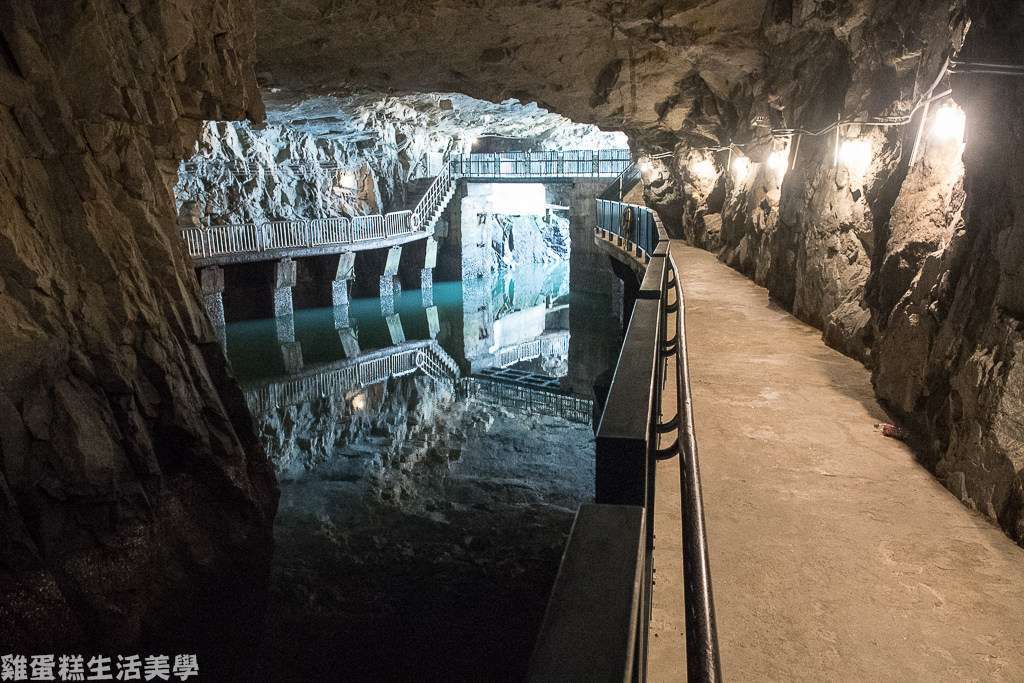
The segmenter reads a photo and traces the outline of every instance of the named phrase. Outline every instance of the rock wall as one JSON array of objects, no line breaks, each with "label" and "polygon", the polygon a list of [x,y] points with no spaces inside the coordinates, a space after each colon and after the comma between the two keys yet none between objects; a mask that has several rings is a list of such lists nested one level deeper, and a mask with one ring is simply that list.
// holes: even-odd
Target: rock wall
[{"label": "rock wall", "polygon": [[[920,458],[956,496],[997,523],[1019,543],[1024,543],[1021,442],[1021,390],[1016,358],[1021,339],[1019,217],[1024,194],[1017,162],[1021,153],[1020,78],[978,75],[942,75],[945,58],[1012,63],[1024,36],[1024,14],[1017,4],[997,2],[895,3],[772,2],[766,9],[761,31],[766,60],[763,84],[753,83],[749,108],[724,138],[740,146],[730,155],[690,144],[677,144],[672,157],[651,160],[645,197],[678,225],[691,243],[718,253],[721,260],[751,277],[798,317],[822,330],[825,342],[871,367],[877,396],[910,428]],[[938,119],[955,110],[945,101],[914,107],[948,88],[967,119],[966,143],[937,133]],[[836,120],[907,122],[903,125],[844,125],[838,154],[835,133],[811,135]],[[806,131],[788,142],[770,139],[769,128]],[[773,148],[789,158],[786,166],[773,168],[769,160]]]},{"label": "rock wall", "polygon": [[[177,225],[172,189],[178,163],[193,147],[204,119],[262,117],[262,106],[251,65],[253,30],[247,2],[100,0],[84,3],[0,3],[0,518],[0,651],[13,652],[197,653],[212,681],[220,666],[244,673],[251,632],[259,623],[271,548],[271,524],[277,501],[276,481],[257,440],[241,393],[230,374],[207,317]],[[204,659],[203,642],[216,643],[216,654]]]},{"label": "rock wall", "polygon": [[[258,131],[245,122],[223,122],[206,122],[195,152],[181,168],[175,190],[180,224],[183,228],[205,226],[376,214],[381,212],[382,197],[377,178],[381,169],[374,169],[355,145],[345,145],[329,139],[316,138],[307,132],[281,126],[264,126]],[[393,183],[385,188],[391,190],[388,197],[394,194]]]}]

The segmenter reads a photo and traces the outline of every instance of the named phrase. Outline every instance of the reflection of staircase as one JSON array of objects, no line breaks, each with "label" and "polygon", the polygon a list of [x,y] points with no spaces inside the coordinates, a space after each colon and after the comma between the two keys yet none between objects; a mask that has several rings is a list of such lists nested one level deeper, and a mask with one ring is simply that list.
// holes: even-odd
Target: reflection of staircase
[{"label": "reflection of staircase", "polygon": [[442,349],[435,341],[430,345],[420,349],[416,357],[416,366],[429,376],[436,380],[453,381],[461,375],[457,362]]},{"label": "reflection of staircase", "polygon": [[535,387],[508,383],[474,375],[460,380],[457,385],[459,395],[494,403],[500,406],[532,414],[548,415],[562,418],[581,424],[591,424],[593,414],[593,402],[589,399]]}]

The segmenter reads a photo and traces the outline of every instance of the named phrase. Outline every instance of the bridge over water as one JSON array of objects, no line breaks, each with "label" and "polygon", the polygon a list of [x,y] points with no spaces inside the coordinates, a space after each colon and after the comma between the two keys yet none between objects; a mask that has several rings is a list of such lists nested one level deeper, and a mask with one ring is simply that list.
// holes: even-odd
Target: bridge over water
[{"label": "bridge over water", "polygon": [[[182,236],[197,268],[207,310],[215,326],[224,326],[225,267],[265,262],[273,269],[265,278],[271,292],[252,292],[249,297],[272,300],[274,317],[290,316],[294,312],[293,289],[298,281],[297,258],[338,255],[329,268],[330,305],[343,306],[349,303],[349,283],[356,278],[356,252],[388,249],[386,262],[380,275],[380,297],[386,298],[400,291],[399,271],[403,245],[424,240],[419,278],[422,289],[427,293],[433,282],[433,271],[437,264],[438,243],[434,236],[436,226],[456,191],[458,182],[565,182],[582,179],[613,179],[632,166],[629,150],[578,150],[574,151],[457,155],[449,158],[412,209],[377,215],[212,226],[183,229]],[[252,173],[259,171],[247,165],[240,172]],[[197,171],[186,165],[182,172]]]}]

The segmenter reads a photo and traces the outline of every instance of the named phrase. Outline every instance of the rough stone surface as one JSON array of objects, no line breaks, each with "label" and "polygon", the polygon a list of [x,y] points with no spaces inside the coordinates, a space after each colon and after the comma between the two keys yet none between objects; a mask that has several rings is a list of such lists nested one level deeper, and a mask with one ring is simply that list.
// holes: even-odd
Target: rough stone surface
[{"label": "rough stone surface", "polygon": [[203,119],[263,116],[251,62],[253,35],[247,3],[101,1],[85,3],[0,3],[0,532],[0,650],[7,652],[72,652],[80,649],[129,653],[149,648],[206,653],[204,643],[220,642],[207,670],[214,676],[221,666],[246,668],[246,630],[259,621],[278,489],[204,309],[199,286],[177,232],[172,191],[176,166],[196,140]]}]

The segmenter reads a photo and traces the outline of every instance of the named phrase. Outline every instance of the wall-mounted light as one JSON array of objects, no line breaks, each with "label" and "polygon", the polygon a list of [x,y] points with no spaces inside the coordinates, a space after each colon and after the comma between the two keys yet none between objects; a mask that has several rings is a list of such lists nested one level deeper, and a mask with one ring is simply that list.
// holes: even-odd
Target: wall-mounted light
[{"label": "wall-mounted light", "polygon": [[932,131],[936,138],[946,141],[962,141],[966,120],[964,114],[955,103],[947,103],[936,110]]},{"label": "wall-mounted light", "polygon": [[354,410],[361,411],[366,408],[366,394],[360,393],[352,398],[352,407]]},{"label": "wall-mounted light", "polygon": [[741,182],[746,178],[750,171],[751,164],[749,159],[746,157],[737,155],[733,160],[731,169],[735,178],[736,182]]},{"label": "wall-mounted light", "polygon": [[849,171],[859,174],[863,174],[866,170],[871,158],[871,145],[867,141],[859,139],[847,139],[841,145],[839,155],[839,159]]},{"label": "wall-mounted light", "polygon": [[716,169],[713,163],[706,159],[704,159],[695,163],[692,168],[695,176],[702,180],[708,181],[713,180],[717,173]]}]

